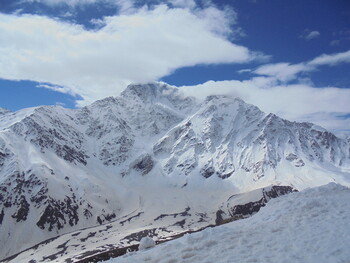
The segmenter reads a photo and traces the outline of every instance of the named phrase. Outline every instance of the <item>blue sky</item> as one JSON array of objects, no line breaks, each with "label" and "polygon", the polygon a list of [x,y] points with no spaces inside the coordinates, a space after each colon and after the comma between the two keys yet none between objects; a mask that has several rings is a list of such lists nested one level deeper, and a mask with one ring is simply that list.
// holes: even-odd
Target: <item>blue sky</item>
[{"label": "blue sky", "polygon": [[268,112],[272,112],[292,120],[313,122],[339,133],[350,133],[350,2],[346,0],[235,0],[229,1],[217,0],[60,0],[2,0],[0,6],[0,105],[13,111],[32,106],[57,104],[72,108],[83,106],[107,96],[116,96],[130,83],[161,81],[180,87],[190,95],[201,97],[214,93],[236,95]]}]

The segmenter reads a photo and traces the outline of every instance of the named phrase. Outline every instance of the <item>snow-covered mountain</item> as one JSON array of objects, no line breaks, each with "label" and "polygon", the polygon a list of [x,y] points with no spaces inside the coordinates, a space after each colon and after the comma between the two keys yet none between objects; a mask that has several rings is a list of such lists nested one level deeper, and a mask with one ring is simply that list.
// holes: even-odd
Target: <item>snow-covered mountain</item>
[{"label": "snow-covered mountain", "polygon": [[[235,206],[258,202],[261,198],[252,193],[241,199],[247,203],[233,201],[241,194],[273,185],[288,187],[272,190],[280,194],[332,182],[350,186],[350,147],[348,142],[321,128],[309,123],[297,123],[284,120],[273,114],[267,114],[237,98],[226,96],[209,96],[203,102],[183,95],[178,89],[161,83],[142,85],[131,85],[118,97],[109,97],[77,110],[66,109],[58,106],[48,106],[26,109],[16,112],[0,110],[0,241],[3,245],[0,249],[0,260],[8,257],[47,239],[73,232],[80,238],[76,231],[92,227],[90,241],[96,237],[88,249],[94,249],[106,238],[95,233],[110,226],[119,232],[105,242],[105,246],[127,240],[125,244],[139,240],[125,237],[139,232],[164,229],[159,236],[171,235],[185,231],[198,229],[235,216],[240,210],[256,211],[248,207],[235,210]],[[272,189],[266,187],[260,194]]]}]

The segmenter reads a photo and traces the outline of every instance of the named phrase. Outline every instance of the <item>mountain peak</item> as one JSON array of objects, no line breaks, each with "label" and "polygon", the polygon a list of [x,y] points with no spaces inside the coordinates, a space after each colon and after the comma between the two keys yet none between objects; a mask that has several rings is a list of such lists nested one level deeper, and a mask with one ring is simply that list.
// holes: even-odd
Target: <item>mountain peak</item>
[{"label": "mountain peak", "polygon": [[167,96],[171,94],[175,95],[174,94],[179,92],[178,88],[173,87],[167,84],[159,82],[153,82],[155,83],[139,84],[132,84],[128,85],[126,89],[122,92],[121,96],[123,97],[132,95],[135,96],[139,97],[142,101],[151,100],[155,98],[163,96]]},{"label": "mountain peak", "polygon": [[176,111],[184,112],[188,113],[193,110],[197,104],[197,100],[192,97],[185,96],[181,90],[176,87],[171,86],[165,83],[159,82],[143,84],[131,84],[122,92],[120,97],[125,100],[131,102],[137,101],[137,103],[148,105],[153,105],[157,104],[164,108],[172,109]]}]

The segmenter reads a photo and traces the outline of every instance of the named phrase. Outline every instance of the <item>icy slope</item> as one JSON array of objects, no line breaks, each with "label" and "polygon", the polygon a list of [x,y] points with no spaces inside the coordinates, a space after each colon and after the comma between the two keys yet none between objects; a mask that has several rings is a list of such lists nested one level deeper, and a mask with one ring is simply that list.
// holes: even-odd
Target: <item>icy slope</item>
[{"label": "icy slope", "polygon": [[[56,106],[31,108],[15,112],[1,110],[0,119],[0,244],[0,259],[8,257],[47,239],[87,228],[98,227],[121,220],[130,219],[132,231],[144,230],[157,218],[156,226],[167,228],[176,223],[182,231],[199,228],[214,223],[220,210],[224,220],[231,215],[228,203],[231,196],[273,185],[289,186],[298,190],[331,182],[350,185],[350,148],[348,140],[341,139],[319,127],[309,123],[290,122],[272,114],[267,114],[237,98],[226,96],[211,96],[202,102],[183,95],[178,89],[161,83],[143,85],[131,85],[118,97],[109,97],[77,110],[71,110]],[[192,215],[177,221],[167,219],[183,213]],[[126,232],[120,232],[121,239]]]},{"label": "icy slope", "polygon": [[348,247],[350,240],[350,229],[348,223],[350,216],[350,189],[336,184],[332,183],[327,185],[284,196],[273,200],[257,214],[250,218],[233,222],[223,226],[188,235],[182,238],[162,244],[148,250],[128,254],[122,257],[107,261],[107,263],[142,262],[152,263],[157,262],[184,262],[198,263],[207,262],[218,262],[222,263],[237,262],[293,262],[314,263],[325,262],[332,263],[349,262],[350,254]]}]

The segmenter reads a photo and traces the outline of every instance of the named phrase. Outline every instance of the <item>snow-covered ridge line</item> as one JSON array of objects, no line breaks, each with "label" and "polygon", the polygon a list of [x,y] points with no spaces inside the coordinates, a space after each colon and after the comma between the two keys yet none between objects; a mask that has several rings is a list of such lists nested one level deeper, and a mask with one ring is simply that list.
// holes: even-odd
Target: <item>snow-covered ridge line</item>
[{"label": "snow-covered ridge line", "polygon": [[[7,113],[0,115],[0,238],[4,245],[0,249],[0,258],[5,258],[46,239],[88,227],[97,227],[125,216],[130,220],[122,224],[144,229],[143,222],[156,222],[157,227],[173,225],[180,230],[196,229],[215,222],[218,208],[230,216],[226,209],[228,197],[272,185],[289,186],[299,190],[332,182],[349,185],[350,163],[350,142],[308,123],[289,122],[273,114],[267,114],[239,99],[228,96],[211,96],[201,102],[183,95],[178,89],[161,83],[142,85],[131,85],[118,97],[109,97],[77,110],[71,110],[56,106],[48,106]],[[186,220],[177,220],[181,214],[191,214]],[[18,243],[18,232],[24,238]]]}]

